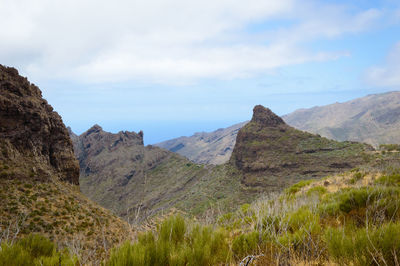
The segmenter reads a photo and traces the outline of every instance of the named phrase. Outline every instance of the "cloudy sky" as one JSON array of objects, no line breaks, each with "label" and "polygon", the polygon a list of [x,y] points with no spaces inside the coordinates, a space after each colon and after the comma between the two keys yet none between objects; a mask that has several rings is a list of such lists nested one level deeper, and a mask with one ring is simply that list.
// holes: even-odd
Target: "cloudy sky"
[{"label": "cloudy sky", "polygon": [[32,82],[40,87],[44,96],[62,116],[65,123],[80,134],[97,122],[107,131],[131,130],[136,131],[143,130],[147,144],[200,131],[208,131],[250,119],[253,105],[264,104],[280,115],[302,108],[344,101],[374,93],[400,90],[400,1],[396,0],[209,0],[196,1],[186,0],[0,0],[0,64],[15,67]]}]

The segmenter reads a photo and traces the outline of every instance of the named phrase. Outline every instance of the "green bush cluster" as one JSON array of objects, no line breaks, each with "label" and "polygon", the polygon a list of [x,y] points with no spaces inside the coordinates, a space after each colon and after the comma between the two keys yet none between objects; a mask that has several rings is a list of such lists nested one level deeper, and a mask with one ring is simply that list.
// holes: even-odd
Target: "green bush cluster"
[{"label": "green bush cluster", "polygon": [[334,261],[342,265],[348,265],[352,264],[357,265],[398,265],[398,258],[400,258],[400,223],[387,223],[380,227],[360,228],[354,228],[352,225],[345,228],[330,228],[326,230],[325,237],[329,254]]},{"label": "green bush cluster", "polygon": [[292,195],[296,193],[302,189],[300,188],[302,188],[312,183],[314,181],[312,180],[304,180],[295,184],[288,188],[284,191],[286,195]]},{"label": "green bush cluster", "polygon": [[342,214],[348,214],[351,212],[356,212],[364,209],[368,206],[374,206],[379,207],[383,210],[388,209],[383,203],[389,203],[391,202],[395,204],[399,204],[400,189],[395,187],[363,187],[361,188],[351,188],[343,189],[336,193],[330,194],[325,197],[324,198],[320,207],[320,212],[322,216],[327,215],[334,216]]},{"label": "green bush cluster", "polygon": [[366,174],[367,173],[363,173],[361,172],[357,171],[353,173],[352,178],[348,180],[349,185],[350,184],[354,184],[358,181],[362,179],[363,179],[363,178]]},{"label": "green bush cluster", "polygon": [[316,195],[321,196],[325,194],[326,192],[327,194],[327,189],[325,187],[321,186],[317,186],[310,188],[307,192],[307,196],[311,196]]},{"label": "green bush cluster", "polygon": [[398,173],[394,173],[389,175],[384,175],[380,177],[376,180],[375,179],[375,184],[390,186],[400,186],[400,174]]},{"label": "green bush cluster", "polygon": [[379,147],[380,150],[383,151],[400,151],[400,145],[398,144],[381,144]]},{"label": "green bush cluster", "polygon": [[234,239],[232,243],[232,250],[234,253],[237,259],[240,259],[250,254],[257,254],[257,253],[259,249],[260,240],[260,236],[258,232],[256,231],[255,231],[247,233],[241,234]]},{"label": "green bush cluster", "polygon": [[35,234],[31,234],[19,240],[14,243],[4,242],[1,243],[0,254],[0,266],[7,266],[11,265],[18,266],[26,266],[37,265],[52,266],[61,265],[70,266],[76,265],[77,259],[69,255],[67,251],[57,251],[53,242],[43,236]]},{"label": "green bush cluster", "polygon": [[231,262],[231,254],[227,239],[227,234],[223,229],[216,230],[206,226],[195,225],[189,230],[184,220],[180,215],[173,216],[164,221],[158,228],[157,232],[147,232],[139,236],[137,241],[133,243],[126,242],[121,246],[112,250],[107,265],[197,265],[213,265],[227,263]]}]

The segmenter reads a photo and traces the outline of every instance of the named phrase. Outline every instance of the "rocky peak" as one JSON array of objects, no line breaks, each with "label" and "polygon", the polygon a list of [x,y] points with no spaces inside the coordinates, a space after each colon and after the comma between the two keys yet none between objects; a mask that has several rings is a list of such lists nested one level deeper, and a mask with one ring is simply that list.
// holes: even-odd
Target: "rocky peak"
[{"label": "rocky peak", "polygon": [[310,178],[319,177],[332,173],[353,168],[362,162],[362,157],[353,155],[369,150],[369,147],[363,144],[344,142],[339,142],[331,140],[295,129],[289,126],[279,117],[269,109],[259,105],[254,107],[254,112],[252,120],[239,130],[230,162],[243,172],[243,178],[242,182],[250,186],[268,186],[272,180],[282,182],[286,182],[292,178],[306,177]]},{"label": "rocky peak", "polygon": [[113,147],[122,142],[129,145],[131,144],[135,145],[139,145],[144,146],[143,137],[143,131],[140,131],[139,133],[127,131],[121,131],[116,134],[104,131],[101,126],[96,124],[81,135],[81,139],[87,141],[92,140],[98,142],[101,138],[105,145],[106,143]]},{"label": "rocky peak", "polygon": [[22,177],[38,176],[42,177],[47,176],[58,176],[59,179],[67,181],[74,184],[79,184],[79,168],[77,160],[74,156],[72,143],[67,130],[61,118],[43,98],[40,89],[25,78],[19,75],[16,69],[0,65],[0,144],[3,152],[0,155],[0,163],[6,164],[12,167],[15,171],[14,175]]},{"label": "rocky peak", "polygon": [[251,122],[254,122],[263,126],[272,127],[274,127],[280,125],[285,125],[285,123],[282,118],[281,118],[274,113],[268,108],[263,107],[265,106],[259,105],[258,105],[253,108],[253,116]]},{"label": "rocky peak", "polygon": [[102,127],[97,124],[94,125],[83,134],[87,135],[91,135],[90,134],[103,132],[103,131]]}]

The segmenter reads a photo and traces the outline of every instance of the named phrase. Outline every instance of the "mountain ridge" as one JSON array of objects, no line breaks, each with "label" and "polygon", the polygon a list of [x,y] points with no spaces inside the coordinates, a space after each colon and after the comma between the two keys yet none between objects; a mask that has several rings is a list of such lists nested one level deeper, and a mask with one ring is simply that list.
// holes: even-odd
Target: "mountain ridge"
[{"label": "mountain ridge", "polygon": [[[330,174],[348,170],[364,162],[360,154],[374,149],[366,144],[347,142],[338,142],[292,128],[270,110],[259,105],[254,108],[252,120],[239,130],[238,137],[230,161],[221,165],[206,165],[193,163],[179,154],[150,145],[143,146],[143,134],[120,132],[115,134],[103,131],[97,124],[78,137],[74,144],[76,154],[79,160],[81,169],[80,178],[81,190],[85,195],[126,219],[132,221],[137,213],[141,213],[141,221],[158,214],[176,208],[191,215],[201,215],[217,204],[221,210],[228,210],[239,204],[251,202],[261,195],[275,191],[280,191],[286,186],[305,179],[318,178]],[[130,139],[126,136],[135,137]]]},{"label": "mountain ridge", "polygon": [[377,147],[381,144],[400,143],[400,137],[397,133],[400,127],[400,119],[398,119],[400,112],[400,92],[395,91],[379,94],[373,94],[341,103],[336,103],[324,106],[318,106],[308,109],[300,109],[283,117],[287,122],[297,128],[321,135],[332,139],[341,140],[348,140],[361,142],[365,142]]},{"label": "mountain ridge", "polygon": [[[391,92],[372,94],[341,103],[337,102],[329,105],[298,109],[291,113],[282,116],[283,120],[295,128],[323,136],[330,139],[341,141],[350,141],[365,142],[377,148],[380,144],[400,143],[400,136],[396,133],[400,128],[400,123],[396,118],[400,113],[400,92],[396,91]],[[236,135],[240,128],[244,126],[247,122],[242,122],[226,128],[222,129],[231,140],[225,142],[217,140],[215,143],[208,143],[202,139],[208,136],[216,136],[221,129],[214,131],[201,133],[203,137],[197,133],[191,136],[181,137],[154,144],[180,154],[197,163],[203,163],[222,164],[228,161],[236,141]],[[357,102],[362,103],[367,99],[370,99],[370,103],[366,105],[360,104],[356,112],[350,110],[346,105],[357,105]],[[322,114],[326,108],[334,108],[329,114]],[[225,156],[214,159],[219,152]],[[379,108],[374,107],[374,102],[378,102]],[[385,104],[385,97],[387,101],[392,108],[388,108],[388,104]],[[382,121],[382,123],[374,121],[377,119]],[[346,113],[352,113],[346,117]],[[384,103],[380,103],[383,99]]]}]

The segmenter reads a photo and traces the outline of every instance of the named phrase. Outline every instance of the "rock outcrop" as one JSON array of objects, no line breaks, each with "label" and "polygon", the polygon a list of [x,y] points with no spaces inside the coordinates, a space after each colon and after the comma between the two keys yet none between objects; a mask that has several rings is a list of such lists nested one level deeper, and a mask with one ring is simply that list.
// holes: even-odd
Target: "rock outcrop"
[{"label": "rock outcrop", "polygon": [[79,166],[73,151],[73,146],[66,128],[63,123],[61,118],[53,109],[42,96],[40,89],[36,86],[28,81],[27,78],[20,76],[16,69],[0,65],[0,143],[1,147],[0,162],[5,165],[11,166],[15,170],[12,174],[18,177],[33,177],[37,176],[44,177],[56,176],[61,180],[69,182],[73,184],[79,184]]},{"label": "rock outcrop", "polygon": [[365,144],[350,142],[338,142],[295,129],[286,124],[282,119],[267,108],[259,105],[254,108],[252,120],[239,131],[237,138],[236,143],[230,162],[243,172],[243,183],[248,186],[258,186],[263,187],[274,186],[283,187],[286,183],[290,183],[302,179],[322,177],[332,173],[348,170],[365,162],[368,156],[368,152],[374,149],[370,146]]},{"label": "rock outcrop", "polygon": [[[112,210],[117,214],[129,220],[136,219],[143,220],[148,216],[184,204],[182,198],[187,196],[188,190],[195,189],[195,185],[208,171],[195,165],[185,158],[172,152],[153,146],[143,146],[143,131],[138,133],[125,131],[121,131],[116,134],[104,131],[99,125],[95,125],[88,130],[74,139],[75,152],[80,164],[80,187],[82,192],[91,199]],[[141,216],[136,216],[139,211]]]}]

